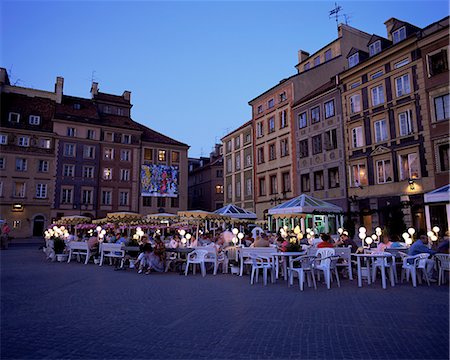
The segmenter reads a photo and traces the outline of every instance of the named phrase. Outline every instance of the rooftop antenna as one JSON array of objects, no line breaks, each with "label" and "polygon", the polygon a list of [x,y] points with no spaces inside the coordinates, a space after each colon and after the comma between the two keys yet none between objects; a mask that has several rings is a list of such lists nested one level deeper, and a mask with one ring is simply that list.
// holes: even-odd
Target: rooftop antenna
[{"label": "rooftop antenna", "polygon": [[96,72],[94,69],[91,74],[91,83],[95,82],[93,81],[96,80],[95,74]]},{"label": "rooftop antenna", "polygon": [[347,14],[343,14],[346,26],[347,24],[348,26],[349,20],[351,17],[351,16]]},{"label": "rooftop antenna", "polygon": [[336,22],[336,26],[338,27],[339,15],[340,17],[339,12],[343,10],[343,8],[336,3],[338,2],[335,2],[335,8],[333,10],[329,11],[329,18],[335,17]]}]

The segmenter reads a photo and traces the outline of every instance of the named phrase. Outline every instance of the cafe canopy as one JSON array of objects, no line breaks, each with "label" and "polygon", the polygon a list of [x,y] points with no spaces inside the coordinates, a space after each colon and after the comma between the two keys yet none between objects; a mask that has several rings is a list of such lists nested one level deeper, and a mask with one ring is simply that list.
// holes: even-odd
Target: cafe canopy
[{"label": "cafe canopy", "polygon": [[425,215],[426,221],[427,231],[430,231],[434,226],[438,226],[444,232],[450,229],[450,183],[425,194],[424,196],[425,208]]},{"label": "cafe canopy", "polygon": [[229,204],[215,211],[214,213],[221,215],[228,216],[232,218],[243,219],[255,219],[257,218],[256,214],[245,209],[244,209],[232,204]]}]

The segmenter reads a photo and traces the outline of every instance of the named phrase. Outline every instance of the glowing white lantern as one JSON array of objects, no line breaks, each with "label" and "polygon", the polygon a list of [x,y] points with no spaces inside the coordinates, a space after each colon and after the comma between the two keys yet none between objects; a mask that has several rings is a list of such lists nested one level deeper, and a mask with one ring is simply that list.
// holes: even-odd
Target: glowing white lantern
[{"label": "glowing white lantern", "polygon": [[96,229],[97,232],[101,232],[102,230],[101,226],[97,226]]},{"label": "glowing white lantern", "polygon": [[309,228],[307,228],[306,231],[308,233],[310,233],[311,229]]},{"label": "glowing white lantern", "polygon": [[408,237],[408,238],[405,239],[405,243],[408,245],[411,245],[412,243],[412,239]]},{"label": "glowing white lantern", "polygon": [[299,240],[303,239],[303,234],[300,232],[301,233],[297,234],[297,239]]},{"label": "glowing white lantern", "polygon": [[288,226],[284,225],[286,226],[283,226],[283,228],[286,232],[288,230]]},{"label": "glowing white lantern", "polygon": [[140,239],[139,238],[139,236],[137,233],[133,235],[133,239],[136,240]]},{"label": "glowing white lantern", "polygon": [[186,237],[187,240],[190,240],[192,236],[191,234],[187,233],[185,237]]},{"label": "glowing white lantern", "polygon": [[440,232],[440,228],[438,226],[434,226],[432,230],[436,233],[436,234]]},{"label": "glowing white lantern", "polygon": [[362,233],[366,233],[366,228],[363,226],[359,228],[359,232]]},{"label": "glowing white lantern", "polygon": [[409,234],[405,232],[402,234],[402,238],[405,240],[409,238]]},{"label": "glowing white lantern", "polygon": [[430,237],[432,241],[437,241],[438,239],[439,238],[435,235],[434,235]]},{"label": "glowing white lantern", "polygon": [[377,240],[377,238],[378,238],[376,234],[372,234],[371,237],[373,240]]},{"label": "glowing white lantern", "polygon": [[432,237],[434,234],[434,232],[432,231],[428,231],[427,234],[428,237]]},{"label": "glowing white lantern", "polygon": [[365,240],[365,242],[369,245],[371,245],[373,241],[374,240],[370,237],[366,237]]},{"label": "glowing white lantern", "polygon": [[236,245],[238,241],[239,240],[235,237],[233,237],[232,240],[233,244]]},{"label": "glowing white lantern", "polygon": [[62,227],[60,228],[63,232],[65,230],[65,226],[61,226]]},{"label": "glowing white lantern", "polygon": [[238,237],[239,240],[242,240],[244,238],[244,234],[242,233],[238,233],[237,237]]},{"label": "glowing white lantern", "polygon": [[100,234],[104,236],[106,234],[106,230],[102,229],[100,233]]},{"label": "glowing white lantern", "polygon": [[180,234],[183,238],[184,236],[186,233],[187,232],[183,229],[179,231]]},{"label": "glowing white lantern", "polygon": [[55,233],[58,229],[58,227],[57,226],[53,226],[53,231],[55,231]]},{"label": "glowing white lantern", "polygon": [[297,235],[301,232],[300,227],[297,225],[294,229],[294,233]]},{"label": "glowing white lantern", "polygon": [[380,227],[376,227],[375,232],[375,233],[377,236],[381,236],[382,234],[382,229]]},{"label": "glowing white lantern", "polygon": [[338,228],[338,233],[341,235],[342,234],[344,230],[342,228]]},{"label": "glowing white lantern", "polygon": [[366,234],[365,233],[361,233],[361,231],[358,235],[358,236],[362,241],[366,236]]},{"label": "glowing white lantern", "polygon": [[236,228],[233,228],[232,232],[235,236],[236,235],[239,233],[239,230]]},{"label": "glowing white lantern", "polygon": [[415,233],[416,232],[414,228],[410,227],[407,231],[412,237]]},{"label": "glowing white lantern", "polygon": [[343,233],[341,234],[348,236],[348,234],[349,236],[348,231],[343,231]]},{"label": "glowing white lantern", "polygon": [[185,245],[187,241],[183,236],[181,239],[181,243],[184,245]]}]

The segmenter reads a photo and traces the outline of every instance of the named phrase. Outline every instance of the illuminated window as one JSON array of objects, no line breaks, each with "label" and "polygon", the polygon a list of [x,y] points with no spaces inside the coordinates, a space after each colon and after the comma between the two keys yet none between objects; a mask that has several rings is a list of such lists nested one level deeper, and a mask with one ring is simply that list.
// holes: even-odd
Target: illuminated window
[{"label": "illuminated window", "polygon": [[144,160],[151,161],[153,161],[153,149],[148,148],[144,148]]},{"label": "illuminated window", "polygon": [[110,168],[104,168],[103,173],[103,179],[106,180],[112,180],[112,169]]},{"label": "illuminated window", "polygon": [[110,148],[106,148],[105,150],[104,148],[104,159],[109,160],[113,160],[114,158],[114,149]]},{"label": "illuminated window", "polygon": [[159,150],[158,153],[158,160],[161,162],[165,162],[166,160],[166,151],[164,150]]},{"label": "illuminated window", "polygon": [[172,151],[171,154],[172,159],[172,163],[179,163],[180,159],[180,152],[176,151]]}]

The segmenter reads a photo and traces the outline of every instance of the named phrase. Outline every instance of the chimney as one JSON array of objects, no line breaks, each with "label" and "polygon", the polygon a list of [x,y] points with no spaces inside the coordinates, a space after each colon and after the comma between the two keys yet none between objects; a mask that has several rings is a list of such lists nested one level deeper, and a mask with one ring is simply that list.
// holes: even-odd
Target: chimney
[{"label": "chimney", "polygon": [[9,78],[6,69],[0,67],[0,85],[10,85],[9,80]]},{"label": "chimney", "polygon": [[92,82],[91,91],[90,89],[91,95],[92,99],[93,98],[97,95],[98,95],[98,83],[96,82]]},{"label": "chimney", "polygon": [[124,91],[122,95],[122,96],[126,101],[130,102],[131,94],[131,92],[129,91]]},{"label": "chimney", "polygon": [[394,25],[397,20],[396,18],[390,18],[384,23],[386,27],[387,34],[387,38],[391,41],[392,41],[392,36],[391,31]]},{"label": "chimney", "polygon": [[307,52],[302,50],[299,50],[298,53],[298,62],[300,63],[302,62],[310,56],[311,55]]},{"label": "chimney", "polygon": [[56,102],[60,104],[62,102],[63,88],[64,82],[64,78],[59,76],[56,79],[55,87],[56,101]]}]

